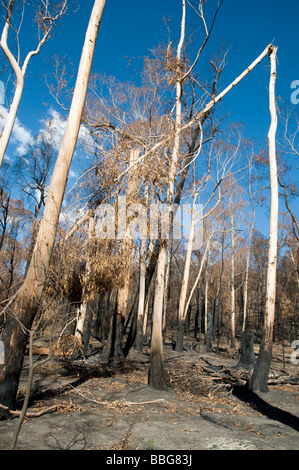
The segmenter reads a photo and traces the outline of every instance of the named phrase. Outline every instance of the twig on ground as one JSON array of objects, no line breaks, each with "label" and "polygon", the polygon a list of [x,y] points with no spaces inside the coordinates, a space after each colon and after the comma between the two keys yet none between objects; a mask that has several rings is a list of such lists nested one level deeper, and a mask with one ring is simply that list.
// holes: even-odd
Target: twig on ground
[{"label": "twig on ground", "polygon": [[[106,405],[110,403],[109,401],[99,401],[95,399],[93,395],[89,392],[92,397],[93,398],[91,398],[86,395],[85,395],[70,384],[67,385],[72,388],[76,393],[85,399],[99,405]],[[134,406],[152,404],[166,401],[163,399],[158,399],[150,401],[140,402],[130,402],[123,399],[120,400],[120,402],[126,406]],[[113,403],[113,401],[110,402]]]},{"label": "twig on ground", "polygon": [[[50,407],[43,410],[37,411],[39,412],[31,412],[27,411],[25,416],[28,418],[33,418],[42,416],[42,415],[56,411],[57,409],[60,405],[54,405]],[[17,411],[11,410],[3,405],[0,404],[0,408],[10,413],[11,417],[18,417],[21,415],[22,411]]]}]

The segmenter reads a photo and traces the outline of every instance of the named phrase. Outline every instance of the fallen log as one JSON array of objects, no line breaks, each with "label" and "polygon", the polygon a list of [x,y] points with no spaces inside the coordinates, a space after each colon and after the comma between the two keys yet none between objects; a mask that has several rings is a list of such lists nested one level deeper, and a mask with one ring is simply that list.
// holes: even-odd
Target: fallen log
[{"label": "fallen log", "polygon": [[[40,356],[47,357],[52,355],[56,357],[62,357],[71,356],[73,351],[71,349],[68,351],[58,349],[60,348],[54,347],[51,350],[50,347],[34,347],[32,351],[32,355],[35,356]],[[25,351],[25,355],[28,356],[29,354],[29,347],[28,345]]]},{"label": "fallen log", "polygon": [[286,384],[293,385],[299,385],[299,377],[279,376],[281,377],[276,377],[278,378],[268,380],[268,385],[288,385]]},{"label": "fallen log", "polygon": [[[45,356],[49,356],[50,354],[50,348],[48,347],[34,347],[32,351],[33,356],[34,355]],[[29,346],[27,346],[25,353],[25,355],[29,355]]]}]

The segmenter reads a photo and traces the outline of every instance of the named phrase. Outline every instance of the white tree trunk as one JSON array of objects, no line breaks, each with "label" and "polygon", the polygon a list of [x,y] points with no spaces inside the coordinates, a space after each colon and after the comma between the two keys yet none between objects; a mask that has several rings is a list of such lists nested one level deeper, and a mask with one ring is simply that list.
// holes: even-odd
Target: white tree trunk
[{"label": "white tree trunk", "polygon": [[5,24],[2,33],[0,45],[10,64],[15,74],[16,78],[16,85],[14,97],[9,111],[3,131],[0,137],[0,166],[1,166],[15,121],[24,86],[24,76],[20,67],[7,45],[8,32],[10,27],[11,20],[14,4],[14,0],[10,0],[7,9],[7,14]]},{"label": "white tree trunk", "polygon": [[204,307],[205,308],[204,315],[204,331],[206,337],[207,332],[208,314],[208,288],[209,282],[207,269],[208,267],[208,263],[207,261],[206,267],[205,278],[205,282]]},{"label": "white tree trunk", "polygon": [[[76,341],[75,348],[75,352],[79,349],[81,353],[83,352],[84,340],[83,342],[84,336],[84,328],[87,312],[88,303],[86,299],[86,292],[85,285],[83,285],[81,302],[77,309],[77,322],[75,332],[75,337]],[[95,224],[94,215],[92,212],[89,217],[88,237],[88,241],[91,243],[95,236]],[[91,255],[87,254],[86,267],[84,279],[84,283],[88,282],[88,280],[91,275],[91,261],[90,256]]]},{"label": "white tree trunk", "polygon": [[230,282],[231,304],[231,348],[235,348],[235,258],[234,260],[235,252],[235,230],[234,225],[235,221],[234,214],[232,213],[230,218],[231,222],[231,273]]},{"label": "white tree trunk", "polygon": [[70,111],[65,132],[58,155],[49,187],[48,194],[32,259],[28,272],[28,276],[34,272],[33,276],[36,277],[37,272],[42,277],[41,273],[48,264],[54,242],[62,203],[68,176],[70,166],[75,149],[80,128],[86,96],[96,40],[103,11],[105,4],[105,0],[95,0],[90,20],[87,31],[83,49]]},{"label": "white tree trunk", "polygon": [[9,407],[14,406],[25,351],[26,337],[20,327],[20,322],[28,329],[30,329],[38,309],[48,271],[52,251],[55,241],[60,212],[70,166],[78,137],[87,90],[94,51],[100,23],[106,0],[95,0],[88,27],[81,57],[71,108],[65,133],[58,155],[49,188],[48,194],[35,245],[28,270],[23,284],[8,306],[18,318],[17,322],[12,315],[8,315],[1,338],[5,346],[7,361],[0,371],[0,403]]},{"label": "white tree trunk", "polygon": [[[174,185],[180,144],[180,138],[182,131],[189,129],[193,125],[201,119],[205,114],[211,110],[216,103],[222,100],[224,96],[246,76],[256,65],[260,63],[263,59],[271,50],[272,46],[270,44],[252,64],[215,98],[210,101],[193,119],[183,126],[181,121],[182,105],[182,92],[183,88],[179,72],[176,82],[176,116],[174,142],[170,168],[167,195],[167,203],[171,205],[173,204]],[[157,264],[157,271],[159,275],[158,281],[155,286],[155,300],[153,314],[152,348],[151,359],[151,370],[156,370],[159,366],[163,367],[162,327],[163,301],[163,292],[161,297],[161,284],[164,290],[165,279],[165,271],[166,249],[164,241],[160,247]],[[182,0],[183,10],[181,28],[181,35],[177,50],[177,63],[180,64],[181,58],[181,53],[185,36],[185,29],[186,7],[185,0]],[[165,143],[165,138],[154,146],[150,151],[153,152]],[[151,384],[155,388],[163,388],[163,384],[161,380],[160,384],[156,382]],[[155,356],[160,358],[154,368],[155,361]],[[141,158],[144,159],[148,154],[146,151]],[[161,332],[157,332],[157,327],[161,327]],[[160,354],[155,354],[156,350]],[[160,341],[161,344],[155,343]],[[160,378],[164,375],[161,373]],[[150,377],[152,376],[150,371]]]},{"label": "white tree trunk", "polygon": [[139,288],[138,301],[137,322],[136,343],[135,345],[137,350],[142,351],[144,334],[143,333],[143,327],[145,308],[145,295],[146,273],[145,251],[146,247],[146,240],[145,238],[141,240],[140,252],[139,269],[140,270],[139,275]]},{"label": "white tree trunk", "polygon": [[269,150],[270,184],[271,194],[269,242],[266,299],[263,336],[258,357],[250,383],[250,388],[254,391],[267,392],[268,388],[267,384],[272,358],[272,347],[275,310],[276,284],[277,252],[278,220],[278,209],[279,205],[278,196],[278,184],[276,154],[276,142],[277,116],[275,95],[276,69],[276,56],[277,48],[272,47],[270,51],[271,75],[269,89],[269,94],[271,123],[268,135]]},{"label": "white tree trunk", "polygon": [[[157,277],[155,287],[155,296],[153,312],[153,325],[151,347],[151,357],[150,378],[149,385],[156,389],[163,389],[164,385],[163,360],[163,344],[162,331],[163,303],[165,280],[165,276],[167,253],[166,241],[161,241],[157,264]],[[168,185],[167,190],[167,203],[170,208],[173,204],[174,186],[180,145],[182,105],[181,101],[182,97],[182,83],[180,79],[180,71],[179,66],[181,59],[181,54],[185,36],[186,1],[182,0],[182,11],[181,34],[179,43],[177,49],[178,79],[176,81],[176,113],[174,143],[170,165]]]},{"label": "white tree trunk", "polygon": [[270,218],[269,241],[268,263],[267,278],[266,302],[265,315],[265,335],[266,341],[272,342],[275,310],[276,284],[277,252],[278,222],[278,209],[279,205],[278,198],[278,182],[277,173],[276,150],[276,140],[277,118],[275,92],[276,72],[276,48],[273,49],[270,55],[271,67],[271,77],[269,90],[270,96],[270,104],[271,124],[268,136],[269,144],[269,155],[270,177],[271,197]]},{"label": "white tree trunk", "polygon": [[[207,242],[203,257],[202,256],[198,273],[192,288],[185,306],[185,317],[186,317],[188,310],[192,297],[201,277],[203,269],[205,263],[210,250],[211,238],[211,236]],[[206,279],[205,286],[205,332],[206,330],[206,326],[207,320],[206,322],[207,302],[208,283]]]},{"label": "white tree trunk", "polygon": [[251,247],[251,243],[253,231],[255,224],[255,209],[251,185],[251,162],[249,162],[249,192],[253,211],[253,215],[252,222],[249,235],[247,255],[246,260],[246,264],[244,284],[244,298],[243,315],[242,334],[244,333],[247,327],[248,321],[248,285],[249,269],[250,261]]},{"label": "white tree trunk", "polygon": [[163,298],[163,308],[162,319],[163,317],[162,326],[162,331],[164,332],[166,328],[167,324],[167,307],[168,299],[169,285],[170,275],[171,255],[171,245],[169,244],[167,252],[166,262],[165,275],[164,291]]},{"label": "white tree trunk", "polygon": [[157,271],[155,283],[155,293],[153,311],[151,345],[151,358],[149,380],[149,386],[157,390],[162,390],[165,386],[164,379],[163,356],[162,320],[163,304],[164,291],[165,273],[166,258],[167,254],[166,243],[165,240],[160,248],[157,264]]},{"label": "white tree trunk", "polygon": [[75,349],[76,351],[80,350],[82,353],[83,349],[83,340],[84,326],[86,318],[87,308],[87,302],[83,300],[77,308],[77,321],[75,333],[75,340],[76,338]]},{"label": "white tree trunk", "polygon": [[143,322],[143,338],[146,338],[147,336],[147,330],[148,324],[147,326],[148,320],[149,302],[149,294],[145,303],[144,313]]},{"label": "white tree trunk", "polygon": [[183,348],[183,339],[184,335],[185,323],[187,312],[185,308],[188,288],[191,261],[196,221],[196,200],[199,193],[195,193],[192,207],[191,222],[188,241],[184,270],[182,283],[179,301],[178,322],[178,326],[176,347],[176,351],[182,352]]}]

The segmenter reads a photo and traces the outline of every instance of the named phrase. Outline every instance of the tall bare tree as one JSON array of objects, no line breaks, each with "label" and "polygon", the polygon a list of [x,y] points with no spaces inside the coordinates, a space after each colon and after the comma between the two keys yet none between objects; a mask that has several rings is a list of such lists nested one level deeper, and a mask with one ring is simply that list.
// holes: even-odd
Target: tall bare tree
[{"label": "tall bare tree", "polygon": [[[163,356],[162,328],[163,300],[164,294],[167,252],[167,245],[166,240],[161,240],[157,264],[157,275],[155,285],[155,294],[153,310],[153,319],[151,349],[151,363],[149,379],[149,385],[156,389],[162,389],[164,385]],[[176,61],[176,78],[175,82],[176,92],[176,101],[175,106],[176,110],[175,123],[174,142],[169,171],[169,179],[167,187],[167,203],[170,208],[173,204],[174,188],[176,174],[179,155],[181,135],[182,113],[182,100],[183,84],[181,66],[181,60],[182,50],[185,38],[186,4],[185,0],[182,0],[182,11],[181,34],[179,43],[177,48]]]},{"label": "tall bare tree", "polygon": [[[210,31],[206,30],[206,39],[203,44],[193,65],[184,74],[181,58],[181,54],[185,36],[185,26],[186,8],[185,1],[182,0],[183,14],[182,12],[181,35],[176,54],[174,81],[176,89],[176,98],[175,109],[176,113],[174,134],[173,138],[173,149],[170,162],[169,176],[167,188],[167,204],[171,206],[174,201],[174,189],[181,138],[182,134],[196,123],[208,116],[215,104],[222,100],[225,95],[245,77],[257,65],[267,56],[272,49],[272,45],[269,45],[255,61],[227,87],[223,91],[217,95],[215,88],[213,91],[213,98],[199,113],[195,113],[193,117],[186,124],[182,125],[182,102],[183,82],[190,73],[210,35]],[[157,249],[159,249],[158,259],[156,265],[155,296],[153,310],[152,335],[151,363],[149,377],[149,385],[156,389],[164,389],[164,383],[163,360],[162,327],[163,297],[165,278],[165,273],[167,254],[167,244],[166,240],[160,240]],[[165,145],[165,139],[155,145],[150,152],[157,150],[161,145]],[[201,8],[200,13],[201,18],[205,23]],[[220,7],[223,2],[219,2],[217,12]],[[177,191],[180,188],[178,183]],[[143,158],[147,155],[146,151]],[[151,267],[151,263],[149,263],[149,268]]]},{"label": "tall bare tree", "polygon": [[272,356],[272,350],[273,334],[275,311],[276,285],[277,253],[278,221],[278,184],[276,154],[276,141],[277,119],[275,92],[275,86],[277,73],[276,70],[276,56],[277,48],[272,46],[269,51],[271,67],[271,73],[269,89],[269,95],[271,123],[268,135],[269,153],[270,180],[271,196],[268,259],[267,278],[266,301],[264,320],[263,335],[258,357],[250,382],[250,387],[252,391],[268,392],[268,387],[267,383],[271,364]]},{"label": "tall bare tree", "polygon": [[50,260],[55,240],[59,218],[69,171],[80,128],[96,41],[105,4],[105,0],[95,0],[91,14],[80,61],[76,83],[66,129],[56,162],[48,191],[48,195],[28,270],[23,284],[5,311],[6,321],[1,338],[5,346],[6,362],[0,369],[0,403],[9,408],[14,407],[15,401],[26,345],[28,338],[25,332],[30,330],[37,311],[47,277]]}]

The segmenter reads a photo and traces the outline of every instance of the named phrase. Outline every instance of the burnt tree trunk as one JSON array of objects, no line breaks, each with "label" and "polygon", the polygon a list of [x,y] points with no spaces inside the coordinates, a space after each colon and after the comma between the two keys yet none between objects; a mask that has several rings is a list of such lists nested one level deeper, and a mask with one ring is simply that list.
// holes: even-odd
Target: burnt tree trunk
[{"label": "burnt tree trunk", "polygon": [[162,318],[164,291],[165,270],[166,256],[166,241],[160,243],[160,251],[157,266],[157,272],[155,282],[155,292],[153,309],[152,324],[151,346],[150,367],[148,381],[149,387],[150,387],[156,390],[163,390],[165,387],[165,379],[163,361],[163,351],[162,328]]},{"label": "burnt tree trunk", "polygon": [[109,332],[107,342],[103,351],[102,356],[103,359],[108,361],[114,358],[122,362],[125,360],[124,350],[123,349],[123,338],[125,323],[125,319],[119,307],[118,300],[117,298],[114,314],[111,316]]},{"label": "burnt tree trunk", "polygon": [[238,363],[236,367],[239,368],[250,369],[254,368],[256,360],[254,350],[254,335],[253,331],[247,329],[243,332],[241,340],[240,357],[239,363]]},{"label": "burnt tree trunk", "polygon": [[207,327],[205,339],[206,350],[210,352],[213,350],[212,343],[213,334],[214,326],[214,321],[216,310],[216,299],[213,299],[212,309],[207,313]]},{"label": "burnt tree trunk", "polygon": [[252,376],[249,382],[249,388],[253,391],[257,391],[265,393],[269,392],[268,391],[268,379],[272,358],[272,341],[268,342],[264,342],[261,344],[259,353]]},{"label": "burnt tree trunk", "polygon": [[[20,373],[22,368],[25,351],[28,340],[28,335],[25,333],[24,326],[30,330],[36,311],[27,312],[27,320],[26,325],[22,326],[20,322],[11,316],[7,316],[4,329],[0,340],[3,342],[5,354],[5,363],[1,367],[2,371],[1,372],[2,378],[5,373],[5,380],[2,381],[0,389],[0,403],[11,410],[16,409],[16,404],[15,402],[19,383]],[[0,420],[9,417],[9,413],[2,410],[0,410]]]}]

